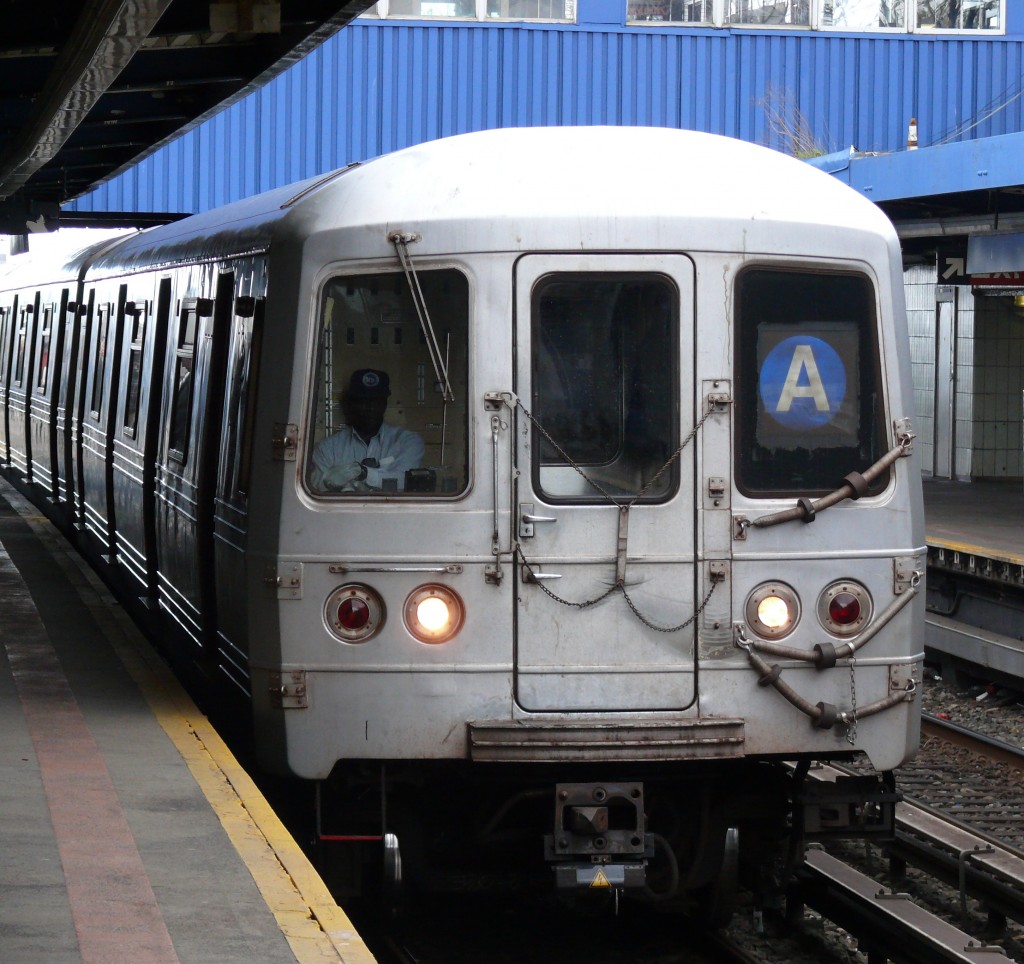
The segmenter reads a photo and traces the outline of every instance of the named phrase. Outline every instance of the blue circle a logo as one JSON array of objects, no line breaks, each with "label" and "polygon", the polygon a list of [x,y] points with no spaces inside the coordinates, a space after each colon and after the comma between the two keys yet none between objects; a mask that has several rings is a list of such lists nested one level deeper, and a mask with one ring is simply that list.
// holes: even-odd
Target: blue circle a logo
[{"label": "blue circle a logo", "polygon": [[762,364],[759,379],[759,392],[767,413],[780,424],[788,428],[801,430],[819,427],[830,422],[840,409],[846,394],[846,371],[840,356],[830,344],[817,337],[800,335],[786,338],[770,351]]}]

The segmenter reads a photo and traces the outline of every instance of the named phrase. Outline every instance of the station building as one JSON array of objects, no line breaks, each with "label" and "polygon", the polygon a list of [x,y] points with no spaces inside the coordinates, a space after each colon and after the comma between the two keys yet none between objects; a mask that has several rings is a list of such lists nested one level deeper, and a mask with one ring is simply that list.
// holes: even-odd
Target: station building
[{"label": "station building", "polygon": [[[916,395],[915,419],[926,475],[941,479],[1021,481],[1024,468],[1024,0],[382,0],[266,86],[201,121],[64,209],[85,218],[113,211],[193,213],[426,140],[479,129],[512,126],[607,124],[668,126],[730,135],[804,158],[873,199],[892,218],[903,244]],[[587,157],[552,157],[551,179],[570,178]],[[646,177],[644,157],[636,157],[636,177]],[[695,185],[664,184],[665,193]]]}]

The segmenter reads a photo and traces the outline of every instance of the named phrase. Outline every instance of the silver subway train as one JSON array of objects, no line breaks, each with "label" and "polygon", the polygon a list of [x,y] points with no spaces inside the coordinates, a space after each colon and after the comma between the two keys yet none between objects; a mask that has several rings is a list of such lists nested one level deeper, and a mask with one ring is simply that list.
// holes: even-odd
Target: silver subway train
[{"label": "silver subway train", "polygon": [[[868,200],[797,160],[728,138],[661,128],[501,129],[440,139],[177,222],[93,245],[62,264],[16,257],[0,280],[0,395],[3,472],[67,533],[153,631],[170,658],[205,692],[210,715],[245,716],[261,766],[315,786],[317,839],[350,879],[384,849],[390,883],[496,886],[513,879],[695,902],[719,918],[738,877],[770,900],[810,838],[892,832],[893,771],[918,746],[925,551],[900,253],[893,227]],[[808,775],[815,760],[867,762],[866,775],[819,784]]]}]

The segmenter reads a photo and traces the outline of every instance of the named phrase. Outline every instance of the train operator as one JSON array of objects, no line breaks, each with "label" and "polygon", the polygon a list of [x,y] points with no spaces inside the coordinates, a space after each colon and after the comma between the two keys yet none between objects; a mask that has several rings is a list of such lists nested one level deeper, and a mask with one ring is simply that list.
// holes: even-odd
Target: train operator
[{"label": "train operator", "polygon": [[314,488],[330,492],[356,492],[405,489],[405,471],[420,467],[424,453],[424,442],[416,432],[384,423],[384,417],[390,394],[390,379],[386,372],[373,369],[359,369],[352,374],[348,390],[343,400],[343,407],[346,423],[340,430],[319,443],[313,453],[311,481]]}]

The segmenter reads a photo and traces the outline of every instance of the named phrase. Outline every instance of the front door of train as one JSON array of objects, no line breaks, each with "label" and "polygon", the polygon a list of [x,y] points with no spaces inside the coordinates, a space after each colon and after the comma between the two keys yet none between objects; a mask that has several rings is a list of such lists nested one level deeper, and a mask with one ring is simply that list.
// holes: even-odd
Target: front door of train
[{"label": "front door of train", "polygon": [[526,255],[518,261],[515,275],[517,532],[516,696],[520,707],[533,711],[681,710],[695,699],[695,633],[696,567],[694,441],[679,447],[693,427],[695,417],[693,291],[693,263],[682,255]]}]

